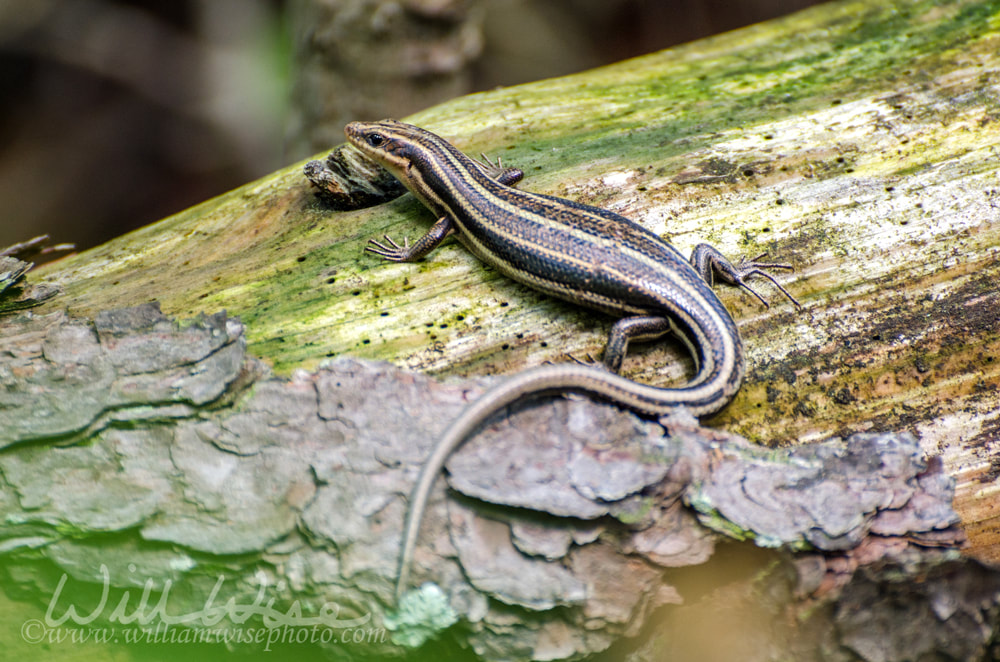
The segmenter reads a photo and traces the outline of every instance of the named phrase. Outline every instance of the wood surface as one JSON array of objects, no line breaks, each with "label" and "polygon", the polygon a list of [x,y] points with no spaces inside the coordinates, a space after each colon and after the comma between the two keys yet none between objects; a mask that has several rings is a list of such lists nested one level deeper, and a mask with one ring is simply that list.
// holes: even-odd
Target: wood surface
[{"label": "wood surface", "polygon": [[[468,153],[486,152],[525,170],[524,188],[611,208],[650,227],[684,251],[705,240],[732,256],[767,254],[797,267],[783,282],[803,304],[801,312],[773,293],[769,310],[737,291],[720,294],[737,319],[748,350],[749,378],[734,403],[704,425],[778,452],[863,433],[913,433],[932,470],[956,480],[954,505],[968,538],[963,569],[962,599],[981,638],[966,638],[959,659],[981,659],[996,618],[995,601],[978,602],[970,586],[992,587],[996,574],[970,562],[1000,562],[999,460],[1000,350],[1000,2],[836,2],[771,22],[582,74],[464,97],[405,118],[449,138]],[[315,198],[299,163],[163,221],[29,274],[30,281],[63,288],[36,310],[38,330],[63,322],[60,315],[89,319],[155,300],[169,317],[183,319],[224,311],[241,319],[239,334],[222,316],[200,323],[227,347],[245,343],[250,363],[222,363],[229,380],[220,391],[180,378],[187,394],[174,403],[168,392],[149,390],[146,408],[126,379],[92,422],[55,431],[20,432],[25,452],[40,453],[51,442],[86,441],[88,433],[155,445],[159,433],[129,420],[161,422],[198,416],[204,406],[238,406],[245,389],[316,389],[317,367],[330,356],[378,359],[441,378],[501,375],[546,361],[601,354],[609,319],[542,297],[485,269],[456,243],[441,248],[419,264],[386,264],[361,252],[368,237],[417,237],[433,219],[409,195],[372,209],[334,213]],[[267,548],[314,495],[291,474],[279,473],[297,488],[265,513],[273,527],[253,526],[258,511],[222,501],[213,507],[237,509],[241,530],[262,535],[239,554]],[[375,537],[370,548],[340,555],[338,573],[377,595],[389,588],[391,539]],[[636,351],[624,374],[656,385],[684,379],[692,369],[680,346],[664,343]],[[608,633],[585,638],[585,618],[558,637],[550,620],[535,655],[569,656],[609,646]],[[891,659],[906,647],[841,619],[838,632],[856,635],[845,659]],[[227,554],[228,537],[202,539],[191,517],[153,528],[151,539],[186,545],[210,541],[201,553]],[[224,426],[222,432],[185,438],[190,451],[198,439],[235,458],[268,456],[250,438]],[[601,613],[616,635],[637,633],[646,610],[676,598],[666,587],[644,604]],[[438,503],[437,527],[451,525],[489,542],[498,531],[472,523],[465,497]],[[504,611],[469,598],[468,614],[490,614],[474,637],[481,650],[500,645]],[[360,520],[323,515],[310,523],[327,537],[371,533]],[[844,595],[864,605],[868,589],[895,585],[874,573]],[[552,543],[523,525],[510,525],[527,549],[545,549]],[[413,427],[427,444],[448,418],[423,411],[431,422]],[[441,397],[453,409],[476,388],[462,381]],[[455,552],[456,541],[424,549],[425,567]],[[330,463],[309,469],[321,488],[337,482]],[[580,557],[580,567],[600,568],[603,546],[590,546]],[[81,446],[116,463],[115,441]],[[7,535],[28,545],[38,532],[26,523]],[[319,413],[326,431],[337,422],[336,408]],[[76,559],[81,553],[68,538],[59,549]],[[465,581],[452,565],[441,583]],[[334,493],[326,490],[331,512],[344,512]],[[947,569],[931,575],[945,583],[960,570]],[[424,377],[400,372],[401,388]],[[573,533],[575,544],[589,541],[584,529]],[[388,523],[402,517],[395,500]],[[422,406],[418,398],[407,405],[410,416]],[[16,445],[6,461],[22,462]]]},{"label": "wood surface", "polygon": [[[1000,29],[995,2],[835,3],[735,32],[575,76],[463,97],[408,118],[455,141],[469,153],[487,152],[525,170],[524,188],[609,207],[645,224],[685,251],[704,239],[732,256],[766,253],[797,266],[785,283],[805,305],[801,312],[772,294],[768,311],[742,293],[722,292],[745,337],[751,374],[736,401],[708,423],[768,445],[801,443],[856,431],[912,430],[959,481],[957,502],[976,558],[1000,561],[999,461],[1000,345],[997,293],[1000,247]],[[501,374],[546,361],[600,354],[611,321],[527,290],[486,270],[455,243],[414,264],[390,265],[361,252],[367,239],[385,233],[416,238],[432,219],[410,196],[374,209],[334,214],[314,199],[297,165],[83,254],[45,268],[33,277],[63,286],[65,294],[45,307],[90,316],[103,309],[158,299],[166,313],[180,318],[225,309],[247,325],[250,352],[270,362],[281,375],[341,355],[380,359],[439,376]],[[625,365],[626,375],[655,384],[686,377],[692,368],[680,347],[657,345]]]}]

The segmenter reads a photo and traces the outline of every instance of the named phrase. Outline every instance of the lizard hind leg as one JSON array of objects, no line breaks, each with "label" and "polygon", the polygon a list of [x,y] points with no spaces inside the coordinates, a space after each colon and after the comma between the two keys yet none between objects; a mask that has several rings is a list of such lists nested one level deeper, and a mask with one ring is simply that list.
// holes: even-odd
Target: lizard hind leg
[{"label": "lizard hind leg", "polygon": [[762,296],[747,284],[747,280],[754,275],[768,280],[797,307],[801,309],[801,305],[767,270],[779,269],[792,270],[792,265],[780,263],[759,262],[767,255],[763,253],[751,259],[742,259],[735,265],[719,251],[711,245],[703,243],[695,247],[690,258],[691,266],[712,286],[716,277],[728,284],[742,288],[754,296],[767,308],[769,304]]},{"label": "lizard hind leg", "polygon": [[673,332],[683,340],[697,360],[698,354],[685,334],[681,333],[674,323],[672,319],[664,316],[634,316],[620,319],[615,323],[610,331],[604,354],[603,364],[611,372],[617,374],[620,370],[628,349],[629,343],[633,341],[648,341],[657,339],[668,333]]}]

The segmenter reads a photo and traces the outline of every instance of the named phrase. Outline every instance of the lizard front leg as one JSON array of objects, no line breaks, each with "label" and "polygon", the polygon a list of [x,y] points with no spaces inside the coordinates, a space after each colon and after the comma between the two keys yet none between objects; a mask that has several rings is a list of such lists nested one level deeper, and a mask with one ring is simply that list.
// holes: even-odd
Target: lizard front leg
[{"label": "lizard front leg", "polygon": [[420,260],[435,248],[456,230],[455,224],[449,216],[444,215],[426,233],[411,246],[404,238],[404,244],[401,246],[388,236],[383,234],[384,243],[371,238],[364,250],[394,262],[414,262]]}]

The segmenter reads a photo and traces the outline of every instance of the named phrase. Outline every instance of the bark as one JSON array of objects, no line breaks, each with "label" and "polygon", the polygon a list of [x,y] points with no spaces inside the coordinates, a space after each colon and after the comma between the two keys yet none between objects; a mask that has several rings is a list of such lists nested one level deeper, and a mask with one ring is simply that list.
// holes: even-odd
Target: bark
[{"label": "bark", "polygon": [[[293,604],[331,630],[360,626],[389,635],[360,648],[361,653],[384,656],[418,646],[459,621],[467,623],[462,641],[486,656],[522,654],[543,660],[601,651],[622,635],[638,635],[656,607],[682,602],[683,575],[668,578],[664,568],[720,567],[715,547],[726,538],[774,549],[767,562],[802,575],[794,582],[771,568],[772,581],[803,599],[784,598],[771,608],[791,613],[820,604],[829,608],[889,580],[876,569],[888,564],[904,577],[948,568],[964,582],[975,572],[1000,590],[1000,577],[957,562],[954,551],[963,539],[951,501],[954,483],[908,434],[865,434],[778,451],[764,449],[726,432],[707,430],[681,411],[656,424],[585,399],[524,407],[495,421],[448,463],[454,495],[438,485],[417,559],[419,580],[429,582],[392,605],[406,492],[439,430],[481,388],[474,383],[448,385],[383,364],[340,358],[317,371],[280,379],[246,352],[242,324],[221,313],[178,325],[151,304],[101,313],[92,323],[58,314],[16,316],[0,324],[0,370],[6,387],[0,411],[0,461],[3,546],[25,577],[27,559],[42,556],[81,582],[106,583],[131,612],[154,615],[124,592],[138,580],[157,593],[171,615],[204,614],[208,604],[256,605],[254,591],[266,591],[271,619],[298,628]],[[943,639],[960,633],[966,650],[983,652],[996,610],[995,595],[946,577],[938,590],[955,602],[947,615],[923,627]],[[848,608],[852,625],[838,643],[871,637]],[[869,570],[861,584],[851,578],[859,566]],[[111,611],[98,610],[103,623],[117,624]],[[226,588],[208,599],[214,580]]]},{"label": "bark", "polygon": [[[64,290],[33,313],[5,324],[4,461],[5,548],[14,559],[43,556],[85,581],[102,581],[94,560],[106,560],[115,587],[129,586],[129,562],[161,581],[178,579],[196,605],[225,565],[234,595],[249,596],[265,577],[276,604],[341,605],[341,617],[392,628],[393,641],[354,650],[387,655],[443,631],[487,657],[571,658],[641,634],[615,650],[638,660],[703,651],[702,657],[815,660],[989,659],[997,623],[996,428],[1000,376],[997,287],[1000,6],[993,2],[832,3],[791,17],[584,74],[456,100],[408,119],[451,138],[470,154],[485,150],[528,173],[522,187],[610,207],[644,223],[684,250],[706,239],[728,254],[765,252],[798,268],[784,283],[805,305],[800,312],[775,297],[769,310],[738,293],[722,293],[743,331],[751,374],[736,401],[700,428],[678,415],[660,425],[588,400],[545,400],[502,413],[449,463],[451,492],[439,484],[417,556],[417,577],[434,581],[394,611],[388,608],[406,492],[433,439],[484,382],[440,382],[412,370],[449,377],[508,373],[547,360],[599,354],[609,323],[487,273],[458,246],[441,248],[420,265],[386,265],[360,251],[372,235],[416,236],[430,219],[409,196],[371,210],[333,212],[313,195],[300,163],[213,201],[28,276]],[[669,344],[636,354],[625,374],[660,385],[690,373],[681,348]],[[110,311],[156,299],[172,319],[209,315],[182,330],[149,309]],[[36,401],[58,415],[50,423],[29,424]],[[740,619],[736,628],[707,618],[721,609]]]},{"label": "bark", "polygon": [[73,249],[73,245],[63,244],[52,246],[48,245],[48,236],[42,235],[27,241],[10,246],[0,251],[0,315],[31,308],[58,294],[59,288],[46,285],[28,285],[25,275],[34,265],[26,260],[36,256],[46,257]]}]

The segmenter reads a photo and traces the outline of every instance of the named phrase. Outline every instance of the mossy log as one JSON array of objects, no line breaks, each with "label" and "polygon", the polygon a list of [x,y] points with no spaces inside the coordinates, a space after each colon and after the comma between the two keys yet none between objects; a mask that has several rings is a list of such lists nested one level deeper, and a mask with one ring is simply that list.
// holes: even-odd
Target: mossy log
[{"label": "mossy log", "polygon": [[[835,2],[785,18],[579,75],[464,97],[406,119],[447,136],[468,153],[486,152],[526,171],[523,188],[608,207],[643,223],[685,251],[706,240],[732,256],[765,253],[797,267],[783,282],[804,305],[799,311],[777,296],[768,310],[739,292],[720,292],[743,332],[751,371],[736,401],[703,425],[778,453],[801,452],[859,434],[910,433],[920,452],[908,484],[941,475],[955,478],[954,507],[969,540],[961,558],[942,553],[923,588],[960,576],[968,624],[979,633],[960,651],[927,634],[926,651],[982,659],[996,624],[995,573],[971,562],[1000,563],[997,412],[1000,399],[1000,3],[994,2]],[[545,361],[600,354],[610,322],[564,303],[548,300],[485,269],[456,244],[443,247],[419,264],[386,264],[361,252],[367,239],[384,234],[415,237],[432,219],[410,195],[376,208],[335,213],[322,203],[296,165],[115,241],[28,274],[64,291],[34,312],[38,329],[65,323],[52,315],[88,318],[155,300],[174,319],[226,311],[246,328],[235,334],[223,317],[200,323],[225,347],[245,343],[249,355],[208,400],[151,390],[146,403],[120,382],[120,399],[100,405],[94,418],[55,432],[25,430],[9,441],[7,461],[57,451],[54,442],[81,442],[113,463],[107,435],[123,429],[166,462],[177,439],[164,432],[178,422],[241,406],[262,389],[319,391],[317,427],[281,443],[304,444],[306,481],[279,471],[289,491],[240,509],[223,495],[211,507],[236,518],[244,549],[191,513],[162,513],[155,498],[114,525],[143,532],[127,544],[165,540],[196,566],[212,555],[274,556],[309,549],[309,587],[325,582],[356,604],[358,590],[381,601],[389,585],[407,478],[446,420],[445,409],[421,411],[421,400],[400,396],[420,445],[410,456],[385,458],[376,433],[365,457],[319,458],[317,445],[366,430],[338,425],[339,415],[319,385],[333,373],[374,370],[370,363],[313,372],[328,357],[378,359],[438,377],[501,375]],[[645,559],[631,579],[649,589],[645,601],[614,601],[613,578],[596,581],[580,615],[513,627],[525,615],[507,603],[456,590],[448,598],[470,626],[477,650],[565,658],[602,649],[612,638],[587,626],[612,623],[613,636],[642,632],[650,609],[684,596],[658,580]],[[466,585],[475,552],[501,535],[495,525],[511,518],[480,503],[440,492],[422,560],[426,571],[456,553],[466,563],[440,568],[442,587]],[[837,601],[825,612],[838,623],[839,640],[786,645],[785,651],[837,647],[839,659],[902,659],[908,648],[876,633],[893,619],[851,620]],[[67,567],[87,534],[55,516],[35,522],[22,492],[8,503],[21,519],[5,536],[9,553],[48,548]],[[224,454],[266,463],[269,451],[249,429],[272,414],[243,412],[238,426],[189,432],[177,457],[201,442]],[[579,568],[600,569],[607,554],[662,554],[663,546],[577,525],[566,530]],[[665,343],[640,350],[626,363],[626,375],[657,385],[684,379],[692,367],[681,346]],[[863,595],[904,590],[865,564],[883,552],[845,559],[846,576],[860,564],[869,574],[840,582],[841,599],[877,607]],[[555,542],[538,532],[552,523],[509,524],[516,548],[544,558]],[[477,450],[452,463],[454,489],[482,500],[487,487],[462,483]],[[609,515],[627,527],[652,521],[642,498]],[[688,514],[720,530],[713,508],[687,494]],[[462,382],[437,400],[453,412],[477,385]],[[338,465],[389,481],[338,484]],[[321,492],[341,518],[304,516]],[[420,376],[389,371],[404,394]],[[206,386],[171,375],[191,392],[207,398]],[[345,506],[344,494],[371,496],[364,506]],[[817,543],[805,538],[785,544],[790,553]],[[552,417],[528,418],[524,429],[540,429]],[[931,632],[921,616],[891,612]],[[911,577],[922,565],[893,558]],[[781,567],[803,569],[805,556],[793,556]],[[503,627],[535,638],[504,639]],[[363,543],[352,552],[343,541],[352,535]],[[368,406],[361,397],[351,404],[353,416]],[[818,576],[837,575],[827,558]],[[804,581],[814,592],[827,585],[820,579]],[[376,409],[367,415],[372,427],[382,420]],[[930,621],[941,615],[929,597]],[[273,526],[253,526],[257,514]]]}]

